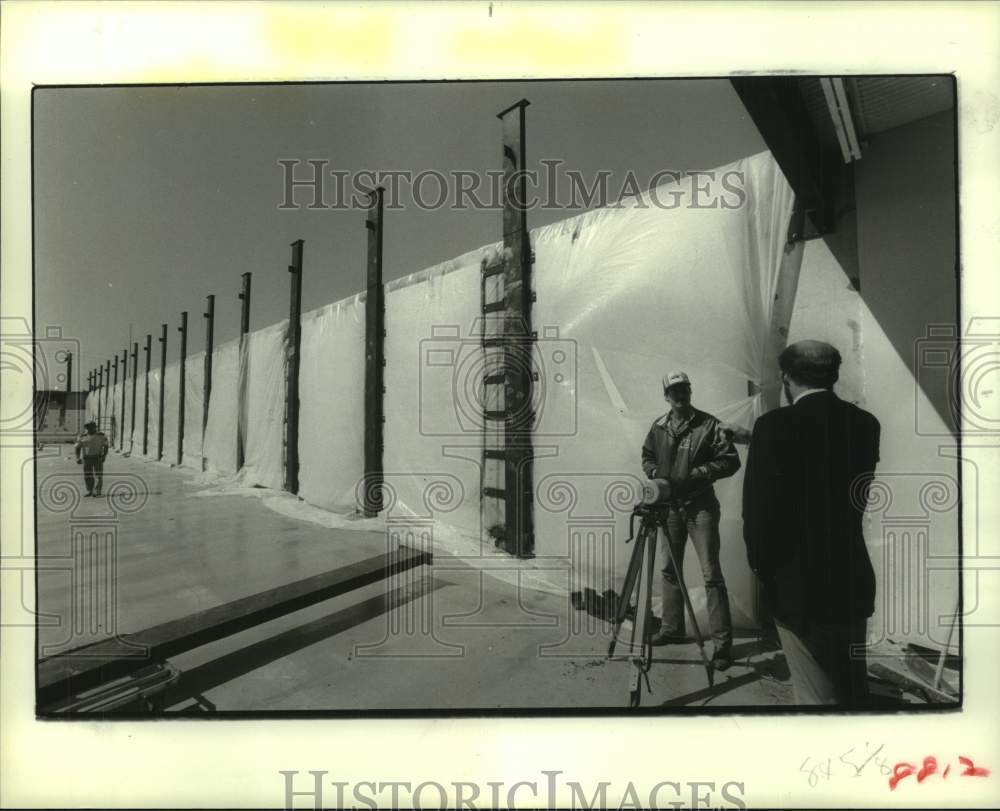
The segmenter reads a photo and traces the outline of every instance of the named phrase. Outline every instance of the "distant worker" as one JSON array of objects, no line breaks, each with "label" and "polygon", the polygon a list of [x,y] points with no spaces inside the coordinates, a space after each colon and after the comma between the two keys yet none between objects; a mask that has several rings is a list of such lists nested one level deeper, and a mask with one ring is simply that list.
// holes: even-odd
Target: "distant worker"
[{"label": "distant worker", "polygon": [[84,465],[84,478],[87,491],[86,496],[101,496],[103,481],[103,464],[108,453],[109,445],[106,435],[98,431],[96,423],[89,422],[85,424],[86,432],[78,438],[75,447],[76,462]]},{"label": "distant worker", "polygon": [[839,376],[841,354],[830,344],[809,340],[789,345],[778,359],[788,405],[763,414],[754,425],[745,474],[743,504],[744,534],[750,566],[760,578],[785,654],[798,704],[864,707],[868,700],[865,646],[867,619],[874,613],[875,577],[861,528],[868,490],[879,456],[880,423],[872,414],[837,397],[832,389]]},{"label": "distant worker", "polygon": [[667,500],[662,513],[664,531],[660,532],[660,559],[664,562],[662,624],[651,643],[658,645],[686,642],[683,596],[678,578],[665,544],[669,543],[678,566],[682,567],[686,542],[689,535],[700,563],[704,580],[713,645],[713,666],[720,671],[731,666],[732,626],[728,594],[720,564],[720,506],[714,492],[713,481],[734,475],[740,468],[739,457],[719,420],[691,405],[692,387],[687,373],[676,371],[663,376],[663,394],[671,409],[653,423],[642,448],[642,466],[648,478],[669,481]]}]

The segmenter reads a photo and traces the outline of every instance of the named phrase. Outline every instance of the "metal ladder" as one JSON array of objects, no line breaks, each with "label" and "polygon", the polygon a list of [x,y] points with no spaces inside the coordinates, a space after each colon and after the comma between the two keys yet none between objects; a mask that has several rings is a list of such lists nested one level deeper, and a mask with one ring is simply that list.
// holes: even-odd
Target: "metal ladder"
[{"label": "metal ladder", "polygon": [[[528,330],[524,319],[509,316],[506,289],[507,264],[500,254],[491,261],[484,258],[481,264],[481,313],[479,333],[483,358],[481,388],[483,463],[481,469],[481,488],[484,522],[488,535],[509,553],[524,557],[533,552],[532,492],[530,472],[530,435],[534,419],[530,389],[519,391],[508,370],[530,364],[536,335]],[[509,401],[519,396],[528,400],[512,407]],[[532,369],[530,379],[537,382],[537,372]],[[518,477],[522,480],[515,485],[513,477]],[[515,473],[520,465],[522,473]]]}]

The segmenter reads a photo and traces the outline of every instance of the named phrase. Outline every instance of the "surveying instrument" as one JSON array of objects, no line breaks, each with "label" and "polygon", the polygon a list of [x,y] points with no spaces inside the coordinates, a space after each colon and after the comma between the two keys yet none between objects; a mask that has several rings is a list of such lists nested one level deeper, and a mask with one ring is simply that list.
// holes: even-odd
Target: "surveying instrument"
[{"label": "surveying instrument", "polygon": [[[612,658],[624,620],[631,614],[634,618],[626,657],[631,663],[629,687],[630,691],[630,707],[639,707],[641,699],[642,681],[645,680],[647,690],[651,692],[648,675],[653,659],[651,639],[652,633],[652,587],[656,550],[657,530],[661,525],[666,533],[663,517],[663,508],[671,504],[669,481],[657,479],[643,484],[640,501],[633,509],[630,519],[630,533],[625,543],[635,542],[623,585],[622,595],[618,605],[608,657]],[[705,668],[710,688],[714,684],[713,667],[706,653],[703,639],[683,577],[683,573],[676,560],[670,543],[665,543],[666,549],[677,578]],[[638,535],[635,528],[637,518],[640,522]],[[633,598],[636,604],[632,610]]]}]

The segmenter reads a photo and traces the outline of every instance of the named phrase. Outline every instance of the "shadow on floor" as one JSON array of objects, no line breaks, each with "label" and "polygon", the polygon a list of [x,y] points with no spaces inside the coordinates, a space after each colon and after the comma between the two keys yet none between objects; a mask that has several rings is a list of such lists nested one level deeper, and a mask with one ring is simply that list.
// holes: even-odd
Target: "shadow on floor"
[{"label": "shadow on floor", "polygon": [[[785,683],[789,680],[788,668],[783,653],[778,652],[765,659],[756,661],[737,662],[736,666],[750,667],[750,671],[736,676],[724,677],[719,681],[720,673],[714,674],[715,684],[696,691],[672,698],[662,703],[660,707],[670,707],[687,706],[697,703],[703,706],[713,700],[739,688],[761,680]],[[654,660],[672,663],[685,663],[702,666],[701,660]]]},{"label": "shadow on floor", "polygon": [[[714,685],[670,699],[659,706],[666,707],[687,706],[696,703],[704,704],[741,687],[762,680],[788,685],[790,674],[784,655],[776,641],[766,636],[759,636],[754,632],[737,632],[736,638],[745,640],[734,644],[732,651],[733,667],[750,668],[749,672],[734,676],[728,676],[718,672],[714,672]],[[655,652],[664,650],[655,648],[653,664],[689,665],[703,668],[704,664],[700,656],[691,658],[655,657]]]},{"label": "shadow on floor", "polygon": [[323,640],[345,631],[452,584],[437,577],[424,576],[414,584],[385,593],[252,644],[183,673],[175,687],[167,695],[165,705],[169,707],[186,702],[195,702],[166,712],[171,713],[203,712],[215,710],[215,706],[201,694]]}]

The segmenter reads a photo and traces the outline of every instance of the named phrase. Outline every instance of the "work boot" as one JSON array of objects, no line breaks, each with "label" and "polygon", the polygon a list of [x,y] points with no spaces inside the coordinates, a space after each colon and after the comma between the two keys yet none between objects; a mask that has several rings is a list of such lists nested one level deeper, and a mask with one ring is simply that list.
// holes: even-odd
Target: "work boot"
[{"label": "work boot", "polygon": [[650,642],[653,646],[661,646],[673,644],[686,644],[693,640],[684,634],[678,634],[669,632],[662,628],[657,633],[651,637]]},{"label": "work boot", "polygon": [[711,661],[714,669],[721,672],[727,670],[732,664],[732,658],[729,650],[719,650],[714,653]]}]

